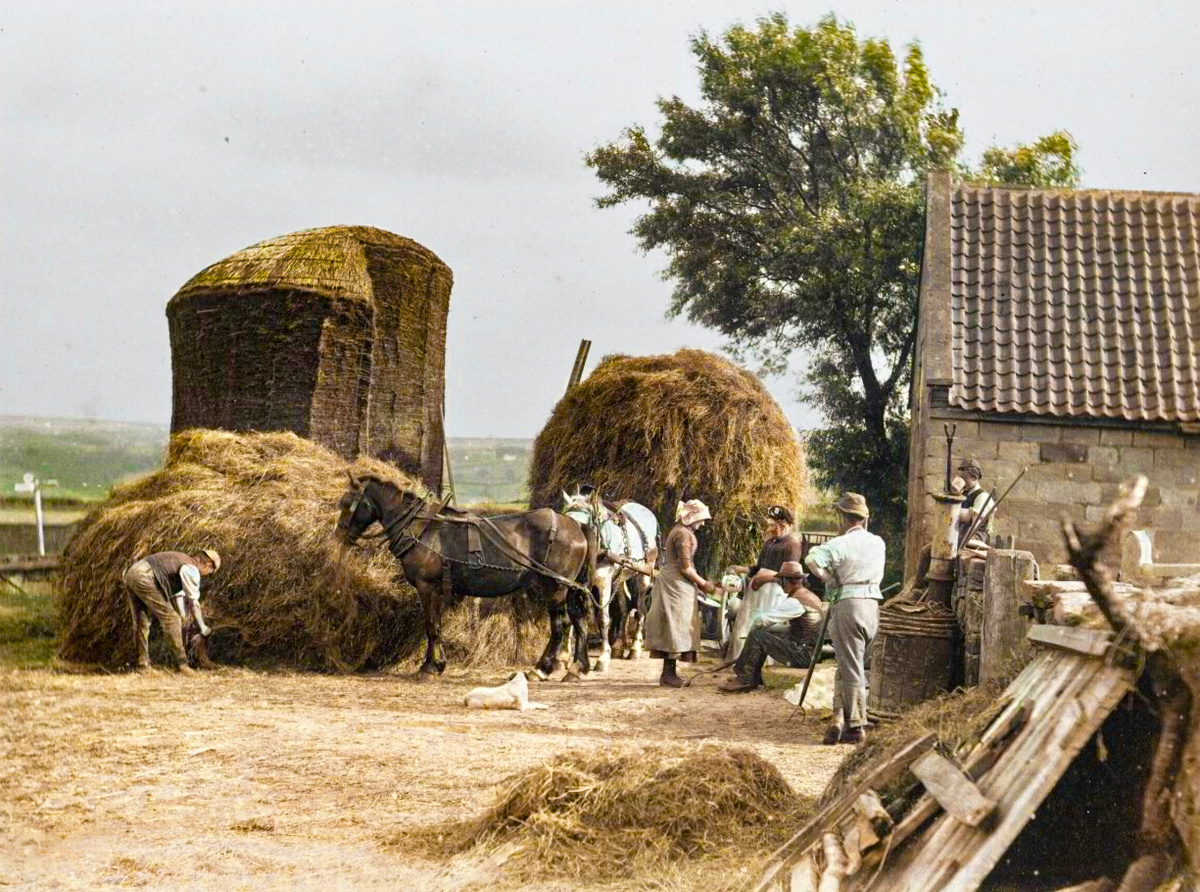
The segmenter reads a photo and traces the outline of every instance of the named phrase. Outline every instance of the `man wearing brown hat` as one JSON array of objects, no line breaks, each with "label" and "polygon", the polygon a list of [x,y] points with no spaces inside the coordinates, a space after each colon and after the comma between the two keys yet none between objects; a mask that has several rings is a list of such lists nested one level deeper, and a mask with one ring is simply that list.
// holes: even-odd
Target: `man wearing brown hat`
[{"label": "man wearing brown hat", "polygon": [[149,638],[151,615],[158,620],[178,671],[185,674],[191,673],[182,639],[183,619],[193,618],[201,635],[207,637],[212,631],[205,623],[199,603],[201,579],[215,572],[220,566],[220,556],[214,549],[205,549],[194,555],[178,552],[159,552],[138,560],[127,569],[123,578],[127,591],[127,598],[137,637],[137,671],[150,669]]},{"label": "man wearing brown hat", "polygon": [[774,573],[773,580],[779,583],[788,597],[783,602],[755,613],[750,622],[751,628],[734,668],[735,678],[721,684],[718,689],[727,693],[741,693],[753,690],[762,684],[761,672],[768,656],[788,666],[806,668],[812,659],[821,618],[821,601],[815,594],[803,586],[804,570],[798,561],[787,561]]},{"label": "man wearing brown hat", "polygon": [[982,468],[976,460],[968,458],[957,469],[962,481],[963,507],[959,515],[960,533],[965,534],[980,516],[987,515],[987,522],[975,532],[971,543],[961,542],[964,547],[973,547],[988,546],[993,530],[994,503],[991,497],[981,484],[983,473]]},{"label": "man wearing brown hat", "polygon": [[828,629],[834,648],[836,664],[833,712],[824,740],[825,744],[860,743],[865,737],[867,680],[865,666],[867,651],[877,631],[886,553],[885,541],[866,529],[869,511],[865,498],[861,494],[847,492],[837,503],[840,535],[811,549],[805,561],[810,571],[825,583],[829,614]]}]

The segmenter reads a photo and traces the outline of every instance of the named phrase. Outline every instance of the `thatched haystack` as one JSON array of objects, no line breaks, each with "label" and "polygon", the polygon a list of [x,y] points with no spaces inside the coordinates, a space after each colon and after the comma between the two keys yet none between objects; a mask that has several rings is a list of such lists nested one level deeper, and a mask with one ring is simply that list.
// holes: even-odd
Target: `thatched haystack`
[{"label": "thatched haystack", "polygon": [[209,267],[188,281],[167,305],[174,374],[172,432],[199,427],[241,431],[291,431],[318,442],[347,459],[366,454],[386,461],[439,490],[442,471],[445,336],[452,272],[435,254],[412,240],[368,226],[335,226],[289,234],[248,247]]},{"label": "thatched haystack", "polygon": [[561,490],[573,491],[578,484],[591,483],[607,495],[633,499],[653,509],[667,529],[673,523],[675,506],[680,499],[699,498],[709,505],[714,519],[701,534],[702,559],[711,572],[725,563],[751,561],[760,547],[763,509],[774,502],[800,510],[807,496],[807,470],[799,440],[780,407],[753,374],[714,354],[693,348],[670,354],[636,357],[617,355],[606,357],[589,376],[561,399],[534,444],[530,470],[531,506],[561,507]]},{"label": "thatched haystack", "polygon": [[505,870],[522,877],[546,876],[584,878],[641,876],[687,859],[721,855],[721,879],[782,841],[811,814],[812,801],[796,795],[773,765],[747,749],[678,744],[669,746],[632,747],[619,752],[564,752],[542,765],[516,774],[500,782],[495,802],[477,817],[413,831],[404,829],[389,840],[392,844],[422,847],[439,856],[506,846],[511,848]]},{"label": "thatched haystack", "polygon": [[[164,469],[115,490],[109,500],[87,516],[64,554],[58,596],[61,624],[60,656],[67,661],[117,668],[134,661],[134,634],[120,577],[136,558],[155,551],[217,547],[223,558],[221,570],[206,581],[203,591],[206,621],[214,628],[209,650],[218,662],[251,662],[336,671],[382,668],[415,654],[423,647],[423,624],[417,595],[405,582],[386,547],[343,549],[332,540],[338,501],[347,484],[346,470],[374,475],[420,489],[420,485],[380,461],[362,457],[349,464],[321,446],[291,434],[238,434],[193,429],[172,436]],[[546,640],[543,625],[532,618],[534,611],[521,597],[466,604],[449,614],[443,627],[449,656],[458,666],[533,659]]]}]

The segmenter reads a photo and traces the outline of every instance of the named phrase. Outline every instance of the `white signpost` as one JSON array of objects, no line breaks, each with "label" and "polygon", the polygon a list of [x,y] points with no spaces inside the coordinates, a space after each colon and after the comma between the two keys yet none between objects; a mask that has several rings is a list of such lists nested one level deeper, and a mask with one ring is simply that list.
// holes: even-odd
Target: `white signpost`
[{"label": "white signpost", "polygon": [[23,482],[14,485],[14,490],[19,493],[32,493],[34,498],[39,556],[45,556],[44,521],[41,494],[42,487],[58,486],[57,480],[51,480],[41,481],[31,473],[25,473]]}]

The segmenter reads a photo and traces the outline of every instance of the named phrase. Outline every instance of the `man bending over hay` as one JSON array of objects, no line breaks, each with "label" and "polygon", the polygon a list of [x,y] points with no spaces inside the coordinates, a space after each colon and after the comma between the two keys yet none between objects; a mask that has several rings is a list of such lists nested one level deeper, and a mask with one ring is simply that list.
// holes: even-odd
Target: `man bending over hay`
[{"label": "man bending over hay", "polygon": [[137,636],[137,672],[150,670],[149,635],[152,615],[156,618],[172,653],[178,671],[185,674],[194,672],[188,664],[182,638],[183,618],[193,617],[201,635],[207,637],[212,631],[204,622],[199,602],[201,579],[220,569],[220,556],[214,549],[205,549],[195,555],[172,551],[155,553],[137,561],[126,570],[123,580],[127,590],[127,597]]}]

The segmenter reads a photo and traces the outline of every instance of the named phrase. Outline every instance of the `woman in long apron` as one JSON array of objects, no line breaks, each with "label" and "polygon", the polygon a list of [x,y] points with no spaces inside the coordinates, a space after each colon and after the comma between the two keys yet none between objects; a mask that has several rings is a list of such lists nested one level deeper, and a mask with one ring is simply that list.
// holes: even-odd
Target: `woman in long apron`
[{"label": "woman in long apron", "polygon": [[696,532],[711,516],[709,510],[701,501],[695,499],[677,504],[676,523],[664,541],[664,565],[654,582],[644,638],[651,657],[664,660],[659,684],[679,688],[685,683],[676,673],[676,661],[695,662],[700,645],[700,618],[697,603],[697,590],[709,593],[718,587],[698,574],[693,561],[697,546]]}]

